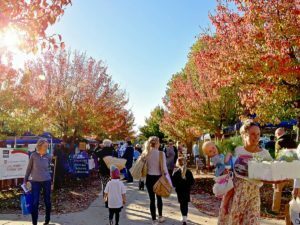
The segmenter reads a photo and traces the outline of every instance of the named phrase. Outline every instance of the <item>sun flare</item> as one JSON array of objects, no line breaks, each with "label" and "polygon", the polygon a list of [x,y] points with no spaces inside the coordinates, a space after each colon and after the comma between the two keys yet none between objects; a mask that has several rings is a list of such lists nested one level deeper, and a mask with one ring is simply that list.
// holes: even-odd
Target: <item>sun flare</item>
[{"label": "sun flare", "polygon": [[9,28],[2,31],[0,31],[0,47],[3,47],[8,49],[9,50],[17,50],[20,45],[21,40],[19,32],[15,29],[11,28]]}]

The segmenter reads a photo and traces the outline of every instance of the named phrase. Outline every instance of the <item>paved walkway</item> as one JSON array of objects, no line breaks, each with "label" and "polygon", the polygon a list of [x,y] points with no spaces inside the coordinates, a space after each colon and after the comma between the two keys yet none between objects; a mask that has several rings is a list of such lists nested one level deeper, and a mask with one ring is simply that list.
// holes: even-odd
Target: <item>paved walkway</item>
[{"label": "paved walkway", "polygon": [[[128,201],[127,205],[121,214],[120,225],[151,225],[149,209],[148,210],[149,201],[148,196],[146,191],[138,191],[136,182],[132,184],[128,185],[127,200]],[[101,195],[99,198],[94,201],[89,208],[81,212],[62,215],[53,215],[51,225],[108,225],[108,211],[104,206]],[[176,197],[174,193],[169,199],[165,199],[163,213],[167,220],[163,225],[180,225],[180,212]],[[190,204],[189,213],[189,225],[212,225],[217,224],[217,219],[201,213],[194,207]],[[0,225],[30,225],[30,216],[14,215],[8,215],[0,214]],[[285,223],[279,220],[264,220],[261,225],[284,225]],[[40,219],[42,225],[42,215]]]}]

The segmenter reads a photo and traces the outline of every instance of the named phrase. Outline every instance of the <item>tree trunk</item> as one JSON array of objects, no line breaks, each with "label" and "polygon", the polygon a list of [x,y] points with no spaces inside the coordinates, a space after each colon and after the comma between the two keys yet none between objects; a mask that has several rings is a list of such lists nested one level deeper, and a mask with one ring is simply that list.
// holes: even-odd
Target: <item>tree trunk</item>
[{"label": "tree trunk", "polygon": [[187,148],[187,152],[188,154],[192,154],[192,151],[193,143],[194,142],[190,141],[186,143]]},{"label": "tree trunk", "polygon": [[221,140],[222,136],[221,130],[222,129],[218,128],[215,133],[215,139],[216,141]]}]

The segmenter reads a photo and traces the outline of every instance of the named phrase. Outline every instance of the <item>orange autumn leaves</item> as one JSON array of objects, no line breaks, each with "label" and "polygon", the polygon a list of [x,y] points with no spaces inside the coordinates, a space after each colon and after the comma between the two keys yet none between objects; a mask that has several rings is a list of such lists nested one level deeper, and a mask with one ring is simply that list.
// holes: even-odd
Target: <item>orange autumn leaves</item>
[{"label": "orange autumn leaves", "polygon": [[[76,52],[72,53],[64,50],[60,52],[48,51],[36,60],[27,62],[25,68],[24,73],[20,80],[20,87],[17,92],[22,100],[31,106],[37,115],[41,115],[44,119],[43,127],[56,133],[79,136],[86,135],[96,135],[101,138],[106,137],[110,137],[115,139],[124,138],[132,135],[132,131],[134,119],[131,111],[126,109],[128,101],[125,92],[119,88],[118,84],[114,83],[111,78],[107,73],[107,68],[104,66],[102,61],[97,61],[92,58],[88,58],[85,54]],[[45,79],[40,79],[41,73]]]},{"label": "orange autumn leaves", "polygon": [[126,94],[112,79],[107,73],[107,68],[102,62],[86,56],[86,54],[61,50],[63,51],[48,51],[42,54],[39,58],[27,62],[23,70],[18,71],[13,79],[6,81],[6,86],[3,86],[0,91],[1,103],[1,108],[0,117],[2,122],[1,133],[6,134],[11,132],[20,135],[27,131],[38,133],[47,130],[59,136],[65,135],[70,136],[97,136],[101,138],[109,137],[113,139],[122,139],[133,135],[134,118],[132,112],[127,109],[128,100]]},{"label": "orange autumn leaves", "polygon": [[[299,53],[300,41],[300,8],[299,1],[295,0],[285,0],[253,1],[227,1],[235,4],[236,10],[231,10],[226,1],[220,1],[215,15],[210,17],[216,29],[216,34],[212,37],[207,37],[208,45],[213,47],[213,51],[217,53],[212,61],[220,63],[209,63],[212,71],[218,72],[219,78],[215,79],[215,83],[220,83],[229,86],[235,86],[239,87],[238,94],[243,107],[251,110],[252,113],[256,113],[260,122],[274,122],[279,119],[279,120],[292,118],[297,116],[299,109],[293,107],[293,103],[299,101],[300,95],[300,57]],[[198,62],[209,59],[210,58],[198,54]]]},{"label": "orange autumn leaves", "polygon": [[8,28],[12,28],[19,31],[22,35],[22,48],[31,51],[37,51],[38,43],[43,42],[41,46],[44,47],[49,46],[57,48],[58,43],[65,45],[61,41],[60,35],[56,35],[49,37],[46,34],[46,29],[50,26],[57,22],[64,13],[65,8],[71,5],[71,0],[33,0],[29,1],[21,0],[5,0],[0,2],[0,31]]},{"label": "orange autumn leaves", "polygon": [[180,133],[180,130],[185,130],[186,135],[181,132],[180,136],[187,136],[190,129],[199,133],[208,132],[217,132],[223,127],[234,123],[243,112],[257,113],[257,119],[261,122],[277,122],[284,119],[296,118],[299,113],[299,107],[294,107],[300,100],[300,3],[296,0],[272,0],[268,1],[260,0],[232,0],[224,1],[220,0],[214,15],[209,15],[215,30],[212,34],[202,33],[190,52],[187,66],[170,81],[165,99],[165,105],[167,110],[163,126],[166,132]]},{"label": "orange autumn leaves", "polygon": [[128,100],[126,94],[112,79],[106,72],[106,67],[102,62],[88,57],[84,54],[76,52],[72,54],[64,50],[65,45],[62,41],[61,35],[46,36],[46,31],[48,27],[58,22],[67,7],[71,5],[71,0],[33,0],[29,1],[23,0],[10,0],[8,1],[0,1],[0,35],[8,31],[17,35],[21,41],[17,47],[26,52],[33,52],[42,51],[41,56],[34,60],[27,62],[24,69],[18,70],[13,68],[13,57],[9,46],[0,50],[0,96],[1,104],[0,109],[1,133],[5,135],[12,133],[21,134],[27,131],[37,133],[44,130],[51,131],[57,135],[72,135],[76,136],[89,135],[98,136],[99,138],[108,137],[115,139],[122,139],[132,135],[134,119],[132,112],[127,109]]}]

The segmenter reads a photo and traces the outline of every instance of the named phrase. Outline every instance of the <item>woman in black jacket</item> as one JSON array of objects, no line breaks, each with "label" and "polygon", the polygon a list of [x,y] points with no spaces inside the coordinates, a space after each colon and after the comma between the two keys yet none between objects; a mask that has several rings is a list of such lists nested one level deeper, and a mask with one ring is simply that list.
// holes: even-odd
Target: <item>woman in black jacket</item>
[{"label": "woman in black jacket", "polygon": [[187,224],[188,206],[189,201],[190,203],[190,193],[191,187],[194,183],[194,178],[192,173],[186,166],[186,159],[183,157],[179,157],[177,160],[176,166],[178,167],[174,172],[172,176],[172,181],[176,191],[178,199],[178,201],[180,204],[180,208],[182,216],[182,224],[185,225]]}]

